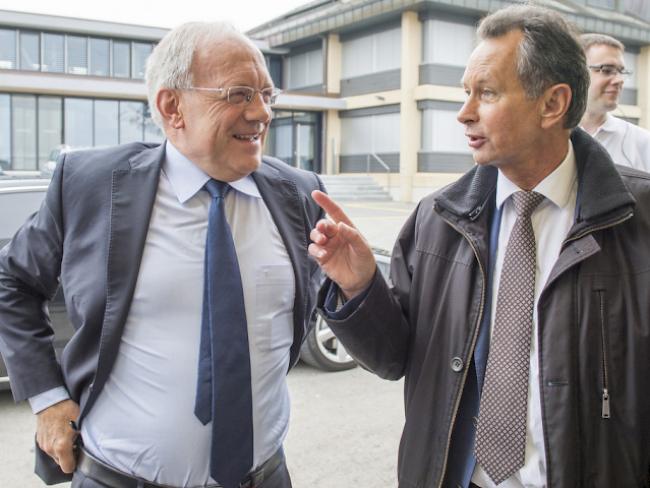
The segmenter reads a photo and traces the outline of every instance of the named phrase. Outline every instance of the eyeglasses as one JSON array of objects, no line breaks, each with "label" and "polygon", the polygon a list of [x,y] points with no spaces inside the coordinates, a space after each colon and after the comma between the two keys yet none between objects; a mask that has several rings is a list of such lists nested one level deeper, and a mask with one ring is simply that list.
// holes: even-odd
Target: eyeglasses
[{"label": "eyeglasses", "polygon": [[600,65],[590,65],[587,67],[595,72],[600,73],[607,77],[612,77],[618,75],[625,77],[632,75],[632,71],[626,70],[625,68],[610,64],[602,64]]},{"label": "eyeglasses", "polygon": [[209,92],[220,93],[231,105],[248,105],[253,99],[258,92],[260,93],[264,104],[268,106],[274,106],[281,91],[281,90],[270,87],[259,90],[248,86],[235,86],[224,88],[192,87],[187,88],[188,90]]}]

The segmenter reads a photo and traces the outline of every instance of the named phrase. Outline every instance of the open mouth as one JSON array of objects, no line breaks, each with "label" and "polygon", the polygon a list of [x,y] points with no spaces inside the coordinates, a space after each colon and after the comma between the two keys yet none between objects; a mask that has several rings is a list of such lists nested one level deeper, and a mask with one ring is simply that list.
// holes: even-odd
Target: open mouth
[{"label": "open mouth", "polygon": [[253,142],[258,140],[260,136],[260,132],[256,134],[251,134],[247,135],[241,134],[235,134],[233,137],[238,140],[250,142]]}]

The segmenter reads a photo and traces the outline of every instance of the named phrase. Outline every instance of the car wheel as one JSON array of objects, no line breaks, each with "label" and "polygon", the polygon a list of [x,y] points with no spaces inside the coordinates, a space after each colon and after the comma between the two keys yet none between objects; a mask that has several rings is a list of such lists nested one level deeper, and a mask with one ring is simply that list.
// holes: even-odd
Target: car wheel
[{"label": "car wheel", "polygon": [[313,327],[301,349],[301,358],[308,364],[314,367],[327,371],[341,371],[350,369],[356,366],[354,359],[350,356],[324,320],[317,314],[314,327]]}]

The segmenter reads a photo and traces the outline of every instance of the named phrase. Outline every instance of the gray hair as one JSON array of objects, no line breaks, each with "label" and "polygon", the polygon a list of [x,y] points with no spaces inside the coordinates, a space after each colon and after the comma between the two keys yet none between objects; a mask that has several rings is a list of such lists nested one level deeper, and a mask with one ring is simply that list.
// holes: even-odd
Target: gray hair
[{"label": "gray hair", "polygon": [[626,50],[624,44],[620,41],[610,36],[604,34],[592,33],[586,33],[581,35],[579,39],[581,44],[584,51],[587,52],[590,47],[597,45],[605,45],[622,51]]},{"label": "gray hair", "polygon": [[200,43],[211,42],[217,42],[232,39],[251,45],[258,53],[260,51],[250,40],[236,29],[232,24],[225,22],[189,22],[181,25],[168,32],[156,46],[149,57],[146,64],[145,79],[150,110],[153,121],[162,128],[162,119],[156,105],[157,94],[161,88],[177,89],[188,88],[192,86],[192,61],[196,50]]},{"label": "gray hair", "polygon": [[572,97],[564,122],[564,128],[571,129],[578,125],[586,108],[587,96],[590,80],[584,53],[576,35],[575,28],[554,11],[540,7],[528,5],[513,5],[497,11],[481,20],[477,33],[480,40],[500,37],[516,29],[522,32],[523,38],[519,46],[517,61],[517,75],[528,97],[532,99],[537,98],[549,87],[558,83],[567,83],[571,89]]}]

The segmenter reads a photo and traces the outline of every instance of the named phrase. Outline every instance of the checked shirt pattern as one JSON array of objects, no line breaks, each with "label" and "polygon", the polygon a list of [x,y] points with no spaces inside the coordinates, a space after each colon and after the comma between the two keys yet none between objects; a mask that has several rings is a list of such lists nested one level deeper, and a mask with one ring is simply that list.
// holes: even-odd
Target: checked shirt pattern
[{"label": "checked shirt pattern", "polygon": [[541,194],[529,191],[517,191],[512,196],[517,216],[506,248],[499,286],[494,326],[492,332],[484,385],[481,396],[475,448],[477,460],[496,485],[510,477],[524,465],[526,436],[530,349],[532,332],[536,265],[536,244],[531,219],[532,213],[545,197]]}]

